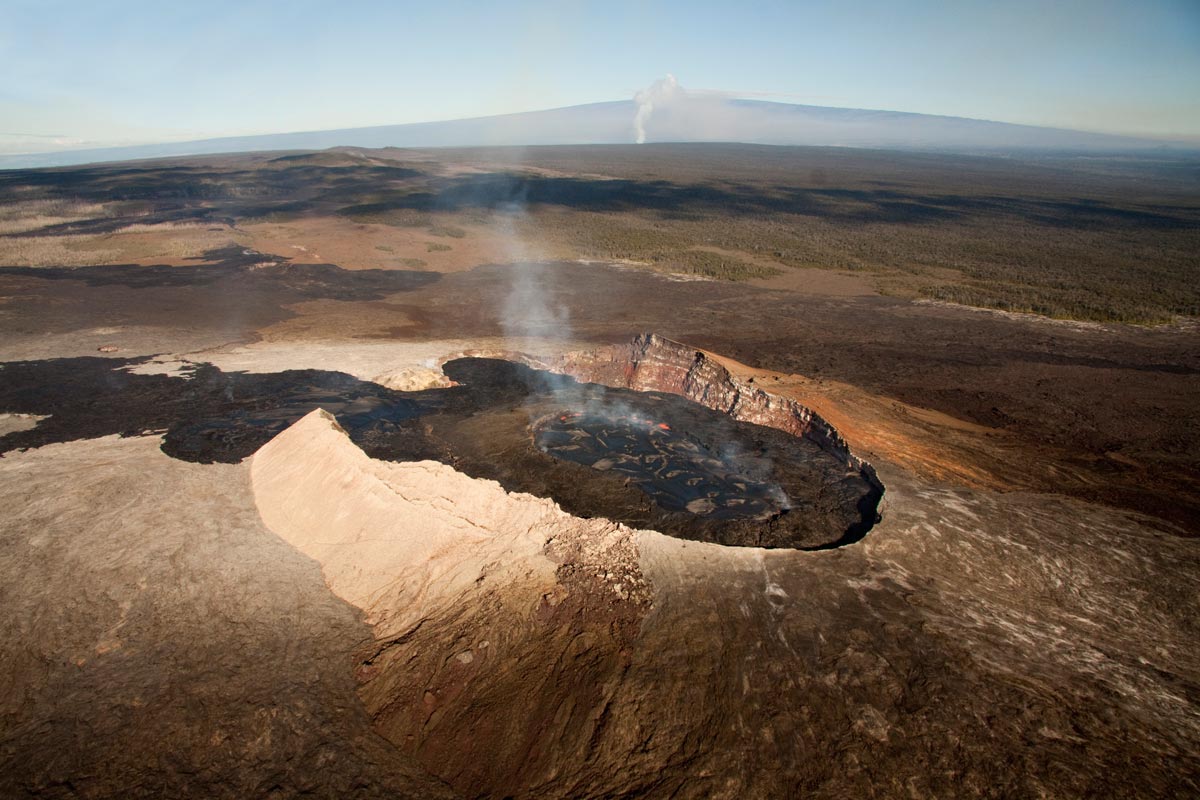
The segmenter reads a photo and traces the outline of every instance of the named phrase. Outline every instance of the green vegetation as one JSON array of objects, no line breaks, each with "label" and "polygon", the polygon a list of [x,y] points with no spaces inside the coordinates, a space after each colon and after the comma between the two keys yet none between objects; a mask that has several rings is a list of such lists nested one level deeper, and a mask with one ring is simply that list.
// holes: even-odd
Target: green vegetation
[{"label": "green vegetation", "polygon": [[812,267],[866,272],[884,293],[1082,320],[1152,324],[1200,314],[1200,168],[1194,160],[1114,159],[1044,159],[1036,161],[811,148],[673,145],[650,148],[548,148],[528,155],[532,166],[646,181],[682,188],[679,192],[648,191],[644,208],[599,211],[532,206],[524,231],[578,250],[582,256],[647,262],[657,266],[698,247],[785,267]]},{"label": "green vegetation", "polygon": [[413,209],[395,207],[385,203],[366,203],[342,207],[335,210],[337,214],[361,223],[389,225],[394,227],[417,228],[428,227],[431,223],[431,215],[425,212]]},{"label": "green vegetation", "polygon": [[779,269],[752,264],[738,259],[707,251],[690,250],[664,255],[651,257],[651,263],[670,272],[696,275],[725,280],[737,281],[774,276],[782,273]]},{"label": "green vegetation", "polygon": [[[935,299],[954,303],[1088,321],[1158,324],[1180,316],[1200,316],[1200,199],[1167,196],[1133,203],[1114,197],[1086,202],[1045,193],[1054,187],[1038,184],[1041,196],[996,199],[985,183],[973,195],[947,194],[953,185],[922,195],[911,189],[906,194],[922,198],[923,211],[913,211],[914,201],[879,200],[865,204],[858,190],[822,190],[806,199],[804,214],[786,210],[749,214],[703,209],[687,214],[532,209],[520,232],[531,240],[547,239],[586,258],[629,260],[663,268],[735,280],[769,274],[769,266],[866,272],[884,294]],[[727,260],[750,265],[745,270],[696,253],[698,247],[722,252]],[[968,210],[939,213],[958,205]]]},{"label": "green vegetation", "polygon": [[418,269],[427,266],[427,262],[419,258],[404,258],[399,261],[404,266],[413,269]]},{"label": "green vegetation", "polygon": [[521,236],[530,240],[547,240],[589,259],[631,261],[659,271],[738,281],[775,275],[781,272],[779,268],[753,263],[737,256],[697,248],[696,244],[709,244],[705,240],[695,238],[671,223],[663,221],[648,222],[635,215],[589,212],[540,213],[535,210],[523,223],[519,230]]},{"label": "green vegetation", "polygon": [[452,246],[440,243],[427,243],[427,252],[447,252],[452,250]]},{"label": "green vegetation", "polygon": [[463,238],[468,234],[465,230],[459,227],[451,225],[434,225],[429,228],[429,233],[435,236],[454,238],[459,239]]}]

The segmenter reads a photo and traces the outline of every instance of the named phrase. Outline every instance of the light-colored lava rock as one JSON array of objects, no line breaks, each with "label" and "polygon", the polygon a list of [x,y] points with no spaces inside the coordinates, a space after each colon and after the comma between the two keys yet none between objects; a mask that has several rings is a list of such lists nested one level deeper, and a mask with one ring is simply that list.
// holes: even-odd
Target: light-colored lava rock
[{"label": "light-colored lava rock", "polygon": [[[129,368],[136,374],[170,374],[182,366],[198,362],[209,363],[227,372],[236,371],[267,373],[293,369],[312,369],[344,372],[362,380],[371,381],[400,390],[416,390],[429,387],[418,385],[427,380],[432,385],[442,385],[445,380],[439,365],[451,359],[466,356],[508,358],[542,369],[545,365],[513,350],[515,343],[504,338],[473,338],[401,343],[363,341],[281,342],[266,341],[249,344],[233,344],[200,352],[178,353],[174,356],[164,356]],[[561,347],[568,348],[570,343],[562,343]]]},{"label": "light-colored lava rock", "polygon": [[[601,691],[599,678],[621,668],[648,604],[648,589],[638,567],[634,531],[604,520],[582,520],[564,513],[552,501],[506,492],[495,482],[475,480],[437,462],[390,463],[371,460],[353,444],[331,416],[318,409],[256,452],[250,467],[256,501],[265,524],[320,565],[332,592],[363,610],[375,630],[375,642],[362,650],[358,675],[364,683],[361,694],[380,731],[457,787],[537,784],[550,779],[566,763],[584,757],[597,721],[589,704],[571,713],[566,705]],[[464,746],[463,730],[474,730],[487,751]],[[495,715],[497,705],[523,702],[522,714]]]},{"label": "light-colored lava rock", "polygon": [[29,430],[35,427],[41,419],[46,417],[33,414],[9,413],[0,413],[0,436],[24,430]]},{"label": "light-colored lava rock", "polygon": [[327,583],[336,594],[365,611],[379,638],[401,635],[432,614],[439,613],[460,600],[463,593],[481,583],[529,582],[535,592],[548,592],[555,585],[554,564],[541,552],[558,527],[573,522],[551,502],[528,496],[510,496],[495,482],[476,481],[438,462],[397,463],[374,461],[352,444],[331,414],[317,409],[259,450],[251,460],[251,478],[263,522],[289,543],[320,563]]},{"label": "light-colored lava rock", "polygon": [[404,367],[374,376],[371,381],[396,391],[420,391],[433,388],[445,388],[453,384],[440,370],[429,367]]},{"label": "light-colored lava rock", "polygon": [[0,460],[0,609],[0,797],[96,798],[325,796],[351,798],[452,797],[450,790],[376,736],[355,695],[347,654],[370,633],[352,608],[329,593],[315,564],[263,527],[251,495],[247,465],[194,465],[164,455],[158,437],[109,437],[7,453]]}]

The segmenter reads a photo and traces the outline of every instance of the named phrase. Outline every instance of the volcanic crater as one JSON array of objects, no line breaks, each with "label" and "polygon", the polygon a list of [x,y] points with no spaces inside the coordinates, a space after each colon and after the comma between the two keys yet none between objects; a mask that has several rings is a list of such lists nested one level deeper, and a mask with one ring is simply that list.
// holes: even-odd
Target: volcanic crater
[{"label": "volcanic crater", "polygon": [[821,549],[858,541],[876,521],[883,488],[870,465],[853,456],[833,429],[805,408],[739,384],[702,352],[648,334],[623,347],[569,355],[539,370],[517,359],[462,357],[445,362],[442,370],[453,386],[401,392],[338,372],[303,370],[263,374],[224,372],[211,365],[193,365],[185,376],[132,373],[143,360],[79,358],[5,364],[0,411],[47,416],[36,427],[0,437],[0,451],[115,433],[132,435],[165,430],[162,448],[170,456],[194,462],[235,462],[250,455],[285,428],[318,407],[334,414],[351,439],[371,457],[391,461],[437,460],[475,478],[497,480],[505,489],[551,498],[576,517],[600,517],[686,539],[732,545]]}]

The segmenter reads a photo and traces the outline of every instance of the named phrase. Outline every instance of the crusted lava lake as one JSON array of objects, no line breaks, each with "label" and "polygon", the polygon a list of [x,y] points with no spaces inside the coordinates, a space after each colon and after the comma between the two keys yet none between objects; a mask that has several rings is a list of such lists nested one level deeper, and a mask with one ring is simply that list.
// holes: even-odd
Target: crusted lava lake
[{"label": "crusted lava lake", "polygon": [[761,456],[743,454],[737,442],[723,442],[719,453],[694,434],[629,408],[579,410],[568,409],[535,422],[533,430],[538,447],[556,458],[618,474],[644,491],[657,504],[668,511],[686,511],[698,516],[719,519],[769,519],[790,509],[791,503],[781,486],[768,478],[773,462]]},{"label": "crusted lava lake", "polygon": [[5,363],[0,411],[46,416],[36,427],[0,437],[0,452],[105,435],[164,432],[162,450],[175,458],[202,463],[240,461],[316,407],[333,413],[352,440],[372,458],[390,461],[437,460],[475,478],[495,480],[506,489],[553,499],[566,511],[580,517],[600,517],[686,539],[733,545],[816,549],[856,542],[874,525],[882,490],[874,478],[811,438],[739,420],[672,393],[607,387],[500,359],[459,357],[442,367],[454,386],[400,392],[335,371],[297,370],[260,374],[222,371],[208,364],[194,364],[183,376],[130,372],[145,360],[89,358]]}]

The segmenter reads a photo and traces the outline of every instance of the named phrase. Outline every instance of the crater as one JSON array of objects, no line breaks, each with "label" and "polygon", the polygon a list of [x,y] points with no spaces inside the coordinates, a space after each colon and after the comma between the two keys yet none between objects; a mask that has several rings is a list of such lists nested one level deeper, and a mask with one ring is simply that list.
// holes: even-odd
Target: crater
[{"label": "crater", "polygon": [[626,347],[573,356],[547,371],[503,359],[461,357],[442,365],[452,387],[400,392],[338,372],[306,370],[264,374],[226,373],[210,365],[197,365],[188,376],[132,374],[126,368],[140,360],[85,358],[4,364],[0,412],[49,415],[34,428],[0,436],[0,451],[109,434],[164,432],[162,450],[173,457],[202,463],[240,461],[316,407],[333,413],[350,438],[371,457],[391,461],[438,460],[472,477],[498,481],[505,489],[550,498],[576,517],[600,517],[682,538],[731,545],[817,549],[841,546],[861,539],[876,521],[883,489],[870,466],[853,456],[832,428],[803,407],[742,386],[701,353],[657,337],[640,337]]}]

